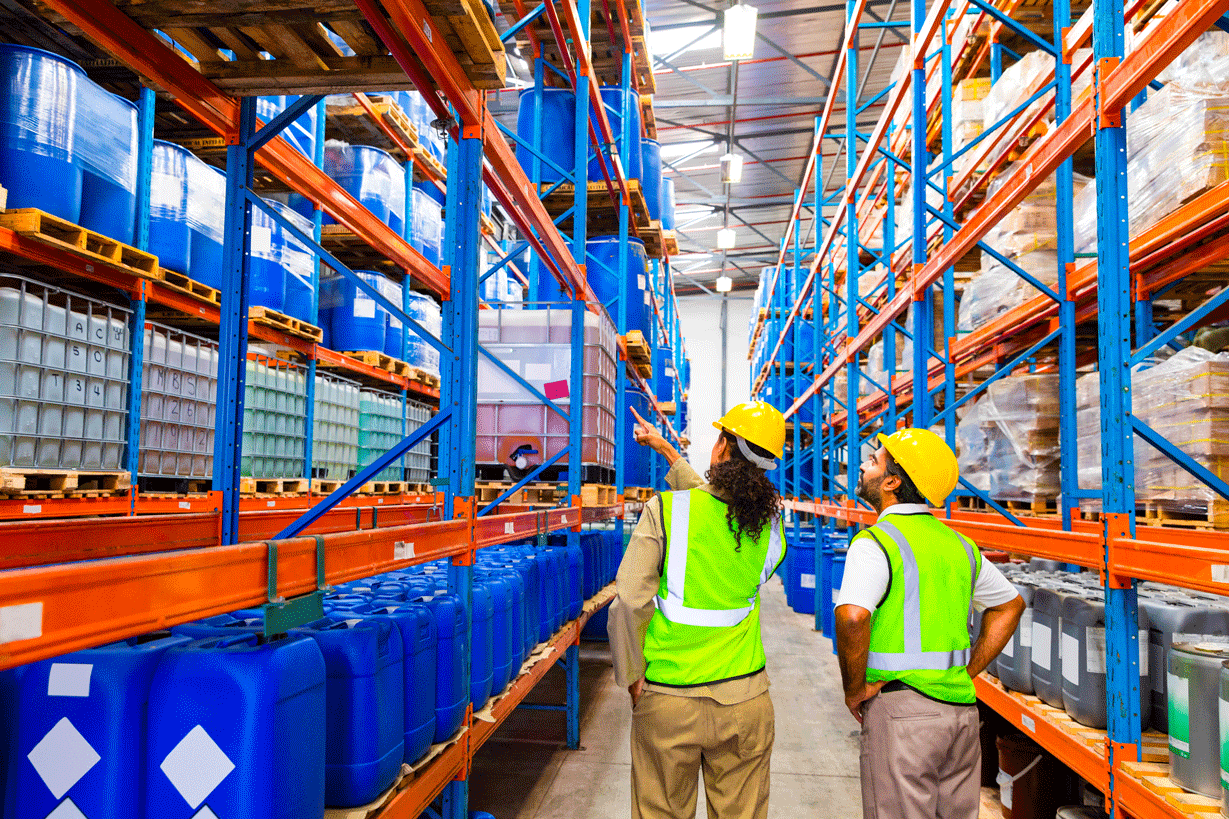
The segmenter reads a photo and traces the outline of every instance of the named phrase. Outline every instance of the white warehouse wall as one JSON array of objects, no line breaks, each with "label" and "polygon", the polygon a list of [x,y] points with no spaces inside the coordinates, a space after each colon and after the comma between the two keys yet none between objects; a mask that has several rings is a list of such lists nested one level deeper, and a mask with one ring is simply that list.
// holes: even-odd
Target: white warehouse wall
[{"label": "white warehouse wall", "polygon": [[[689,397],[689,435],[691,443],[688,459],[701,474],[707,469],[710,453],[719,433],[711,425],[721,417],[721,340],[720,325],[721,299],[712,295],[679,297],[678,304],[681,330],[692,365],[692,382]],[[727,353],[727,407],[749,400],[748,324],[752,311],[751,293],[742,293],[728,298]]]}]

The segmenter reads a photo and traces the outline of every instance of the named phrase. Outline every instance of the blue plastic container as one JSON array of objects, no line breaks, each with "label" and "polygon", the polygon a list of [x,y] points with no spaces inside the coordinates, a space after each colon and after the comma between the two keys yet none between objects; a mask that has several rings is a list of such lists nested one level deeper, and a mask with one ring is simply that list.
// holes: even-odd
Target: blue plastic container
[{"label": "blue plastic container", "polygon": [[[634,89],[629,89],[625,92],[620,86],[602,86],[599,90],[615,140],[619,147],[619,153],[627,179],[642,179],[641,119],[638,97]],[[588,163],[588,181],[604,181],[601,158],[595,157]],[[631,141],[625,144],[622,134],[622,117],[621,110],[625,104],[630,122]]]},{"label": "blue plastic container", "polygon": [[475,579],[472,588],[471,655],[469,696],[474,711],[482,710],[491,696],[494,674],[494,641],[493,637],[494,601],[492,591],[485,582]]},{"label": "blue plastic container", "polygon": [[[626,331],[638,330],[647,335],[650,318],[650,309],[647,303],[647,279],[646,275],[647,255],[643,242],[634,238],[629,238],[627,244],[626,267],[619,268],[619,251],[621,243],[617,236],[604,236],[591,239],[586,242],[587,266],[587,280],[596,297],[606,305],[611,317],[617,324],[619,296],[622,282],[626,279],[628,292]],[[559,293],[558,283],[548,272],[544,279]]]},{"label": "blue plastic container", "polygon": [[584,603],[583,586],[584,560],[582,550],[578,542],[564,546],[562,550],[566,568],[564,575],[566,596],[565,595],[564,617],[565,621],[573,620],[579,617]]},{"label": "blue plastic container", "polygon": [[437,743],[449,740],[462,724],[468,699],[468,687],[461,673],[464,666],[464,642],[468,627],[465,612],[460,600],[455,594],[446,593],[421,598],[417,601],[427,605],[434,617],[437,631],[436,692],[435,708],[436,722],[433,742]]},{"label": "blue plastic container", "polygon": [[[383,351],[387,355],[401,360],[405,354],[402,348],[405,335],[405,329],[402,321],[391,313],[385,311],[387,322]],[[391,280],[386,277],[382,277],[380,283],[380,293],[396,307],[402,307],[403,292],[401,284]]]},{"label": "blue plastic container", "polygon": [[146,782],[145,816],[163,819],[194,819],[205,806],[218,817],[239,816],[257,819],[321,815],[324,807],[326,701],[325,664],[316,642],[301,635],[262,640],[255,634],[208,638],[172,648],[164,653],[153,678],[149,702],[148,753],[143,769]]},{"label": "blue plastic container", "polygon": [[[551,183],[558,181],[564,177],[550,162],[568,174],[575,172],[575,138],[576,106],[574,93],[569,89],[544,87],[525,90],[520,94],[517,123],[517,136],[529,145],[538,144],[538,151],[548,159],[550,163],[542,161],[528,148],[518,142],[516,150],[518,162],[533,182],[535,163],[540,167],[540,182]],[[535,106],[540,101],[541,108],[541,138],[536,139]]]},{"label": "blue plastic container", "polygon": [[83,71],[73,62],[41,49],[0,43],[0,82],[5,91],[0,97],[0,184],[7,189],[7,208],[37,208],[75,223],[80,219],[83,171],[74,146],[78,86],[88,81]]},{"label": "blue plastic container", "polygon": [[[334,274],[321,280],[321,320],[329,325],[332,348],[343,351],[383,351],[385,347],[385,338],[388,322],[387,311],[365,292],[360,291],[353,280],[340,274]],[[382,274],[371,271],[354,271],[362,280],[378,291],[384,278]]]},{"label": "blue plastic container", "polygon": [[541,591],[540,564],[534,556],[521,550],[509,548],[505,554],[506,565],[519,573],[522,581],[523,604],[522,633],[522,660],[528,657],[539,641],[538,634],[540,618]]},{"label": "blue plastic container", "polygon": [[438,183],[427,181],[414,182],[414,188],[422,191],[442,209],[446,208],[446,192]]},{"label": "blue plastic container", "polygon": [[225,214],[225,174],[189,153],[186,163],[187,195],[186,218],[190,232],[190,257],[188,275],[193,279],[208,286],[220,289],[222,284],[223,246]]},{"label": "blue plastic container", "polygon": [[656,140],[644,137],[641,141],[642,173],[641,180],[643,193],[651,220],[661,220],[663,193],[663,172],[660,143]]},{"label": "blue plastic container", "polygon": [[[406,191],[404,169],[393,156],[378,148],[329,140],[325,145],[324,171],[379,219],[387,224],[399,235],[403,235]],[[314,206],[308,199],[292,193],[289,204],[298,212],[309,217]],[[323,218],[323,224],[333,224],[334,220],[326,213]]]},{"label": "blue plastic container", "polygon": [[153,145],[149,237],[148,251],[158,257],[160,266],[185,275],[189,275],[191,233],[187,220],[187,163],[192,158],[190,152],[178,145],[156,139]]},{"label": "blue plastic container", "polygon": [[282,263],[285,235],[280,225],[261,209],[252,206],[249,253],[248,290],[250,304],[264,306],[282,313],[285,297],[286,276]]},{"label": "blue plastic container", "polygon": [[412,193],[412,218],[410,234],[410,245],[424,255],[427,261],[437,267],[442,266],[443,230],[442,205],[432,196],[431,190],[439,191],[433,183],[415,183]]},{"label": "blue plastic container", "polygon": [[110,93],[88,79],[78,82],[75,151],[83,170],[80,221],[82,226],[129,245],[133,244],[136,212],[136,172],[138,141],[137,107],[129,101]]},{"label": "blue plastic container", "polygon": [[676,207],[675,180],[668,176],[663,178],[662,187],[661,218],[663,229],[674,230],[676,223],[676,216],[675,211]]},{"label": "blue plastic container", "polygon": [[62,801],[69,800],[85,816],[103,819],[127,819],[144,798],[144,780],[139,774],[145,759],[147,712],[152,682],[160,657],[170,648],[189,643],[191,639],[163,633],[126,640],[32,664],[24,669],[16,686],[16,707],[6,712],[12,731],[5,730],[4,743],[14,742],[5,817],[40,819],[52,814]]},{"label": "blue plastic container", "polygon": [[[282,312],[292,317],[315,325],[319,324],[316,308],[313,303],[315,299],[316,256],[310,247],[284,229],[280,263],[284,274],[285,292]],[[275,211],[310,238],[313,234],[313,223],[285,204],[272,200],[266,200]]]},{"label": "blue plastic container", "polygon": [[327,671],[327,712],[325,774],[325,801],[329,806],[348,807],[363,805],[371,801],[395,781],[404,757],[404,677],[403,648],[399,632],[392,619],[368,618],[337,621],[321,621],[291,632],[310,637],[319,645]]},{"label": "blue plastic container", "polygon": [[673,355],[671,348],[659,346],[655,351],[653,364],[654,372],[654,389],[658,402],[670,402],[676,400]]},{"label": "blue plastic container", "polygon": [[806,614],[814,614],[814,591],[816,586],[815,559],[816,540],[814,532],[801,532],[799,538],[795,539],[791,532],[786,531],[789,538],[788,550],[791,554],[789,580],[787,599],[792,609],[796,612]]},{"label": "blue plastic container", "polygon": [[[281,137],[306,157],[314,161],[316,140],[317,106],[312,106],[297,119],[280,132]],[[270,96],[257,98],[257,116],[266,124],[283,111],[292,103],[298,100],[297,96]]]},{"label": "blue plastic container", "polygon": [[254,633],[263,631],[263,618],[255,617],[237,617],[231,614],[223,614],[171,627],[171,633],[195,639],[200,639],[244,632]]},{"label": "blue plastic container", "polygon": [[[519,655],[520,645],[519,635],[514,635],[512,631],[512,616],[513,594],[510,584],[505,578],[503,572],[483,572],[480,577],[480,581],[490,593],[492,601],[491,639],[492,643],[492,673],[490,694],[495,695],[503,691],[513,675],[513,665]],[[518,638],[513,646],[514,636]],[[518,671],[520,663],[516,661]]]},{"label": "blue plastic container", "polygon": [[525,631],[526,601],[525,596],[525,580],[519,569],[505,563],[499,568],[511,593],[511,605],[508,638],[510,655],[513,659],[509,677],[510,681],[518,675],[520,667],[529,654],[529,650],[526,646]]},{"label": "blue plastic container", "polygon": [[[442,314],[440,306],[431,297],[421,293],[411,292],[408,296],[406,314],[425,330],[438,339],[442,334]],[[411,327],[405,330],[406,346],[406,362],[415,367],[435,375],[440,374],[440,352]]]},{"label": "blue plastic container", "polygon": [[436,695],[436,656],[438,640],[434,616],[430,608],[422,603],[406,603],[396,606],[368,603],[364,605],[343,609],[334,609],[328,616],[335,618],[360,617],[388,617],[396,623],[402,641],[404,674],[404,761],[411,765],[426,754],[432,744],[436,723],[435,707]]}]

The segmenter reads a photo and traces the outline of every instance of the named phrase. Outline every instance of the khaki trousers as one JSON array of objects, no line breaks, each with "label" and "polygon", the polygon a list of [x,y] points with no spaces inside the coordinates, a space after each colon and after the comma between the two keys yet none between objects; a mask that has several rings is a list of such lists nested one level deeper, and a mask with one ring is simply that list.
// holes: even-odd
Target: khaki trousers
[{"label": "khaki trousers", "polygon": [[864,819],[979,819],[981,757],[977,707],[950,705],[929,699],[910,689],[878,694],[865,705],[861,736],[861,783]]},{"label": "khaki trousers", "polygon": [[633,711],[631,746],[632,768],[632,819],[691,819],[695,816],[698,772],[703,771],[709,819],[764,819],[767,815],[769,792],[769,763],[775,732],[773,707],[768,692],[734,705],[722,705],[708,698],[678,696],[645,690]]}]

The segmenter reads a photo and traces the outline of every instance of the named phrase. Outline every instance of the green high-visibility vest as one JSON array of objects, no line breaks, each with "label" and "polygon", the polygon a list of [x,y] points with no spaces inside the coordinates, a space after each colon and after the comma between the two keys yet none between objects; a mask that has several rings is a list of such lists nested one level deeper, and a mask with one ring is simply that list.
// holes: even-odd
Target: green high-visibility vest
[{"label": "green high-visibility vest", "polygon": [[766,662],[760,634],[759,587],[771,577],[785,555],[784,526],[778,515],[754,538],[744,535],[740,545],[727,523],[725,502],[700,489],[662,493],[663,525],[667,532],[662,575],[655,608],[645,640],[646,679],[654,684],[679,687],[701,685],[749,676],[764,669]]},{"label": "green high-visibility vest", "polygon": [[975,688],[966,670],[971,651],[969,626],[972,609],[972,599],[981,560],[976,546],[930,514],[891,514],[861,535],[873,537],[888,557],[892,575],[887,596],[872,616],[867,681],[898,680],[929,696],[951,703],[975,703]]}]

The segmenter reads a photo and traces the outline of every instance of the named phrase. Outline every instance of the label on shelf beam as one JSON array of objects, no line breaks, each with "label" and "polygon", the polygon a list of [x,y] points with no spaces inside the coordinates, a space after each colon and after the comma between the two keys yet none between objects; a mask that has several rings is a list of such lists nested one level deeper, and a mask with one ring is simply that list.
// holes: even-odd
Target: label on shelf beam
[{"label": "label on shelf beam", "polygon": [[1036,726],[1035,721],[1031,716],[1024,714],[1026,715],[1022,715],[1021,721],[1024,728],[1030,732],[1035,733],[1036,731]]},{"label": "label on shelf beam", "polygon": [[43,602],[36,602],[0,607],[0,644],[42,637]]},{"label": "label on shelf beam", "polygon": [[24,505],[22,510],[24,514],[40,514],[42,509],[41,504],[27,504],[29,505]]},{"label": "label on shelf beam", "polygon": [[1225,583],[1229,583],[1229,565],[1213,564],[1211,567],[1211,577],[1214,582]]},{"label": "label on shelf beam", "polygon": [[513,521],[506,521],[504,529],[506,534],[515,534],[515,525]]},{"label": "label on shelf beam", "polygon": [[394,560],[410,559],[415,557],[414,543],[407,541],[400,541],[394,543]]}]

